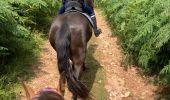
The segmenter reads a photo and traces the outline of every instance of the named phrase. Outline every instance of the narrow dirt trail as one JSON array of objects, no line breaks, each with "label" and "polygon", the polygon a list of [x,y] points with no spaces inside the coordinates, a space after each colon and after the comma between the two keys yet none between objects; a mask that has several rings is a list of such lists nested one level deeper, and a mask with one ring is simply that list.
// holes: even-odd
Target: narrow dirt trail
[{"label": "narrow dirt trail", "polygon": [[[112,37],[108,34],[112,32],[111,31],[106,21],[99,10],[97,10],[96,13],[97,16],[98,26],[102,28],[103,33],[97,38],[93,36],[89,44],[89,45],[94,46],[96,46],[94,57],[94,61],[99,63],[99,64],[102,68],[103,71],[97,71],[100,69],[96,69],[96,73],[92,73],[96,75],[95,76],[93,81],[91,84],[92,91],[96,84],[102,83],[101,81],[103,81],[103,87],[105,90],[96,90],[99,91],[106,91],[106,96],[102,98],[94,99],[97,100],[154,100],[155,94],[154,96],[154,92],[157,88],[150,84],[146,81],[139,75],[137,70],[134,66],[127,70],[129,71],[124,71],[124,69],[121,65],[121,62],[123,57],[120,46],[117,43],[117,39],[116,37]],[[51,47],[48,41],[45,41],[44,45],[43,45],[41,54],[38,60],[39,66],[37,70],[35,70],[36,76],[33,78],[28,82],[27,83],[37,91],[45,87],[50,87],[57,88],[58,86],[59,73],[58,72],[56,62],[56,56],[55,52]],[[71,94],[67,91],[65,98],[66,100],[70,100]],[[100,77],[100,75],[105,78],[103,79],[105,80],[99,80],[95,79],[96,77]],[[95,94],[95,91],[91,93]],[[103,74],[99,73],[103,72]],[[87,71],[90,70],[89,68]]]},{"label": "narrow dirt trail", "polygon": [[101,41],[99,44],[100,48],[99,50],[102,50],[103,53],[102,54],[103,59],[100,60],[101,64],[103,64],[105,70],[106,76],[106,80],[105,87],[108,94],[109,99],[112,100],[154,100],[154,99],[156,96],[154,92],[156,89],[156,87],[150,84],[143,78],[139,75],[136,67],[134,66],[130,66],[130,67],[126,72],[124,69],[121,65],[121,64],[123,57],[120,46],[117,43],[117,37],[111,37],[110,38],[109,33],[111,33],[111,29],[110,29],[100,11],[97,11],[97,17],[99,26],[102,28],[103,32],[103,33],[98,39],[102,40]]}]

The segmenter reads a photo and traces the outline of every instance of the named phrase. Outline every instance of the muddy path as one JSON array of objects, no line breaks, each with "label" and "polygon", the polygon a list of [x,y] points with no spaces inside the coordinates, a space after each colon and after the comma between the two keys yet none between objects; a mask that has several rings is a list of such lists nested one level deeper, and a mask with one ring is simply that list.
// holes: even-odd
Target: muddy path
[{"label": "muddy path", "polygon": [[[113,37],[109,35],[111,32],[111,30],[103,16],[100,10],[96,10],[97,19],[99,28],[102,28],[103,33],[97,38],[93,36],[91,40],[88,45],[86,64],[86,66],[89,68],[84,72],[82,80],[87,86],[90,90],[90,94],[93,95],[94,99],[97,100],[155,100],[155,95],[154,91],[156,90],[156,87],[151,84],[144,78],[140,75],[136,67],[135,66],[131,66],[127,71],[125,71],[121,64],[124,55],[123,54],[121,48],[117,43],[117,37]],[[59,73],[58,72],[56,63],[56,54],[55,52],[50,45],[48,41],[47,39],[42,46],[42,51],[39,57],[38,61],[39,67],[35,70],[36,76],[27,82],[27,83],[37,91],[42,88],[46,87],[50,87],[57,88],[58,86]],[[65,100],[70,100],[71,95],[68,90],[67,92],[66,90]],[[23,98],[24,100],[24,95]]]}]

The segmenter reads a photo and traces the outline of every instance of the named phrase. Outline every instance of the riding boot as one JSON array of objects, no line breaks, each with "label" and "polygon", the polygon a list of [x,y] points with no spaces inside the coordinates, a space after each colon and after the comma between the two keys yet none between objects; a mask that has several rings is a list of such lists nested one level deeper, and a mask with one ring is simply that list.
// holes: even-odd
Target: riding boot
[{"label": "riding boot", "polygon": [[101,33],[102,32],[100,28],[97,27],[96,16],[94,15],[92,16],[91,17],[91,18],[94,24],[94,28],[92,29],[94,29],[94,33],[97,38]]}]

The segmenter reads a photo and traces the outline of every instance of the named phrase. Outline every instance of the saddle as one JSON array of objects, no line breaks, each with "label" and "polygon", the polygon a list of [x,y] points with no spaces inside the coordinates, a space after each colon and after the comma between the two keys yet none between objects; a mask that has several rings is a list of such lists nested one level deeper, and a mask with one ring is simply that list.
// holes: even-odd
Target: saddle
[{"label": "saddle", "polygon": [[[65,13],[76,12],[77,12],[84,16],[89,22],[94,29],[94,24],[90,16],[91,15],[87,15],[89,14],[83,12],[83,4],[82,3],[84,2],[79,2],[79,0],[71,0],[68,2],[66,2],[65,7]],[[82,1],[83,1],[84,0],[82,0]]]}]

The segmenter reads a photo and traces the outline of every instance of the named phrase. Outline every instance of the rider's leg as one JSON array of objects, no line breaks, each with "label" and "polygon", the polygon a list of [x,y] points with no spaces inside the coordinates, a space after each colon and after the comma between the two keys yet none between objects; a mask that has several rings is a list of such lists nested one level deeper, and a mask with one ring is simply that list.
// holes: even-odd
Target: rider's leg
[{"label": "rider's leg", "polygon": [[96,37],[98,37],[100,35],[101,31],[101,29],[97,27],[97,23],[95,14],[94,13],[91,17],[92,20],[94,24],[94,32]]},{"label": "rider's leg", "polygon": [[97,23],[95,13],[93,8],[89,7],[87,3],[85,3],[83,7],[85,12],[89,14],[90,15],[92,20],[94,24],[94,32],[96,37],[99,36],[100,32],[101,34],[101,29],[97,27]]},{"label": "rider's leg", "polygon": [[63,14],[65,11],[65,6],[63,6],[59,9],[58,14]]}]

